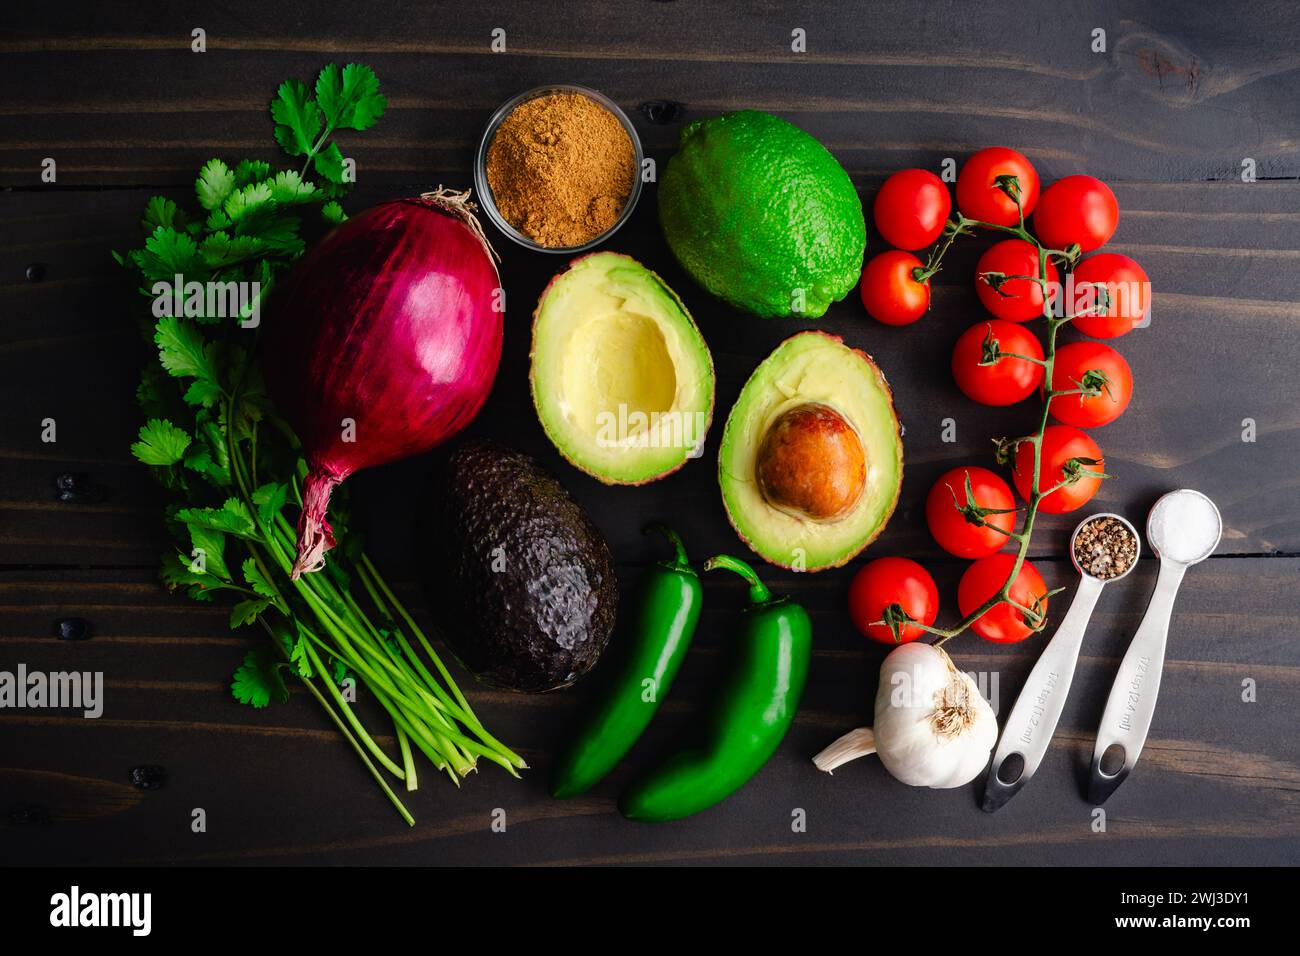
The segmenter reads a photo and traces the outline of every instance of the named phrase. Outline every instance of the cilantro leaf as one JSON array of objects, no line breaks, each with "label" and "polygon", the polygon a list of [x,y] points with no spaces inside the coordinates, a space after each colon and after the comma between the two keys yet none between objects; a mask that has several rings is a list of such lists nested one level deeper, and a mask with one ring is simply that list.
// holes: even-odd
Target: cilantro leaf
[{"label": "cilantro leaf", "polygon": [[310,96],[307,87],[300,80],[288,79],[281,84],[271,105],[271,114],[276,123],[275,138],[285,152],[292,157],[311,153],[321,126],[321,114],[316,102]]},{"label": "cilantro leaf", "polygon": [[249,652],[233,676],[231,688],[233,696],[240,702],[260,709],[268,705],[272,698],[282,703],[288,700],[288,692],[281,673],[282,663],[278,661],[273,650],[267,647],[260,647]]},{"label": "cilantro leaf", "polygon": [[328,146],[317,153],[313,159],[313,165],[317,172],[331,183],[340,184],[344,183],[344,158],[337,144],[331,141]]},{"label": "cilantro leaf", "polygon": [[221,398],[222,392],[217,382],[205,379],[196,379],[186,390],[183,396],[184,400],[187,404],[211,407]]},{"label": "cilantro leaf", "polygon": [[336,225],[346,221],[348,217],[340,205],[337,201],[331,201],[321,206],[321,215],[326,221]]},{"label": "cilantro leaf", "polygon": [[219,579],[223,583],[230,582],[231,576],[224,559],[225,536],[220,530],[192,523],[189,528],[193,550],[191,554],[191,571],[196,562],[202,557],[202,566],[207,574]]},{"label": "cilantro leaf", "polygon": [[263,207],[273,202],[272,195],[272,185],[268,182],[260,182],[248,185],[230,195],[225,202],[223,209],[225,213],[233,223],[238,223],[242,218]]},{"label": "cilantro leaf", "polygon": [[229,467],[229,451],[223,431],[207,411],[200,411],[196,419],[196,441],[183,461],[185,466],[201,474],[218,487],[227,487],[232,483]]},{"label": "cilantro leaf", "polygon": [[192,377],[196,380],[185,393],[185,401],[209,407],[221,397],[222,391],[218,378],[214,344],[206,342],[197,327],[168,315],[157,322],[154,339],[162,366],[174,377]]},{"label": "cilantro leaf", "polygon": [[269,163],[259,160],[243,159],[236,167],[234,171],[235,187],[241,188],[251,183],[266,179],[270,174],[271,167]]},{"label": "cilantro leaf", "polygon": [[246,599],[237,603],[231,610],[229,625],[232,630],[251,623],[273,603],[267,598],[257,598],[255,599]]},{"label": "cilantro leaf", "polygon": [[[263,251],[269,255],[283,255],[296,259],[305,249],[305,243],[298,233],[302,220],[296,215],[272,215],[258,216],[257,237]],[[247,218],[238,225],[241,232],[250,229]]]},{"label": "cilantro leaf", "polygon": [[232,222],[223,210],[218,209],[211,212],[208,217],[205,223],[205,228],[210,232],[215,232],[228,229],[232,226]]},{"label": "cilantro leaf", "polygon": [[203,268],[197,245],[189,235],[166,225],[158,225],[146,240],[144,249],[130,251],[129,256],[146,278],[152,282],[166,281],[171,282],[177,274],[187,275],[193,278],[203,278],[207,274]]},{"label": "cilantro leaf", "polygon": [[280,598],[276,589],[264,576],[258,567],[256,561],[250,557],[245,559],[241,566],[242,571],[246,582],[255,593],[269,599],[279,607]]},{"label": "cilantro leaf", "polygon": [[341,69],[337,64],[329,64],[320,71],[315,88],[317,100],[330,128],[362,130],[370,128],[384,112],[387,106],[386,99],[379,92],[379,81],[371,68],[358,64],[348,64]]},{"label": "cilantro leaf", "polygon": [[168,466],[180,461],[193,440],[187,433],[167,420],[151,419],[139,431],[140,440],[132,445],[131,449],[136,458],[148,465],[161,466]]},{"label": "cilantro leaf", "polygon": [[242,538],[255,539],[259,537],[250,512],[242,500],[233,497],[226,500],[221,508],[184,508],[176,511],[176,518],[193,529],[195,526],[208,528],[232,534]]},{"label": "cilantro leaf", "polygon": [[224,231],[215,231],[203,239],[200,250],[205,263],[211,268],[218,269],[242,262],[256,256],[263,251],[263,243],[256,237],[243,235],[233,236]]},{"label": "cilantro leaf", "polygon": [[218,158],[212,158],[202,169],[196,183],[196,195],[201,206],[208,211],[219,209],[235,189],[235,176],[223,161]]},{"label": "cilantro leaf", "polygon": [[[245,367],[249,357],[242,349],[231,348],[231,365],[236,377],[242,376],[243,383],[237,395],[232,420],[229,425],[233,430],[236,439],[240,441],[251,438],[257,423],[263,420],[271,405],[259,364],[253,363]],[[269,290],[270,284],[263,280],[263,296]]]},{"label": "cilantro leaf", "polygon": [[270,184],[272,200],[282,205],[293,204],[311,201],[314,197],[316,189],[313,183],[303,180],[298,172],[291,170],[285,170],[278,173]]},{"label": "cilantro leaf", "polygon": [[185,587],[189,596],[197,600],[210,600],[213,593],[226,587],[226,583],[208,572],[194,570],[192,557],[174,551],[163,558],[160,575],[165,585],[171,590]]},{"label": "cilantro leaf", "polygon": [[213,466],[212,456],[208,448],[201,445],[196,445],[185,455],[183,463],[188,468],[201,474],[207,474]]},{"label": "cilantro leaf", "polygon": [[299,635],[290,652],[290,660],[296,667],[297,673],[304,678],[310,678],[314,673],[307,650],[307,637]]},{"label": "cilantro leaf", "polygon": [[266,483],[254,490],[251,496],[253,503],[257,505],[259,518],[263,524],[269,527],[274,526],[274,520],[286,503],[287,497],[287,487],[284,483]]},{"label": "cilantro leaf", "polygon": [[160,226],[170,229],[183,229],[187,224],[187,217],[173,200],[160,196],[153,196],[148,201],[141,222],[141,226],[146,236],[150,235]]}]

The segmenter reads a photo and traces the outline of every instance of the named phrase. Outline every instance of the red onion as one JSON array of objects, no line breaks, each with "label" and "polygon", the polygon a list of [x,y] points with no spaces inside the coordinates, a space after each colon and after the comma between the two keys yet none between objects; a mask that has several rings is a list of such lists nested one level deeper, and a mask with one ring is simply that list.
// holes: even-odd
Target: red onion
[{"label": "red onion", "polygon": [[269,393],[300,438],[309,470],[304,486],[293,577],[323,568],[325,554],[335,543],[326,515],[331,490],[355,471],[424,453],[460,431],[477,415],[492,386],[502,349],[503,305],[494,255],[467,201],[468,194],[441,190],[420,197],[380,203],[337,227],[296,263],[266,324],[263,361]]}]

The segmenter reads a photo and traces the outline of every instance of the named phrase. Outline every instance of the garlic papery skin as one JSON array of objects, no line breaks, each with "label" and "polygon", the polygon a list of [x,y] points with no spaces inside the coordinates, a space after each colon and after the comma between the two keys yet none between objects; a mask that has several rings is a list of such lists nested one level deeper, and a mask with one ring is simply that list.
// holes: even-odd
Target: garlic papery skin
[{"label": "garlic papery skin", "polygon": [[972,679],[956,668],[948,654],[939,647],[914,642],[896,648],[882,662],[873,729],[859,728],[841,737],[813,759],[819,769],[829,771],[855,758],[876,752],[891,775],[907,785],[944,789],[966,785],[986,767],[998,735],[996,716]]}]

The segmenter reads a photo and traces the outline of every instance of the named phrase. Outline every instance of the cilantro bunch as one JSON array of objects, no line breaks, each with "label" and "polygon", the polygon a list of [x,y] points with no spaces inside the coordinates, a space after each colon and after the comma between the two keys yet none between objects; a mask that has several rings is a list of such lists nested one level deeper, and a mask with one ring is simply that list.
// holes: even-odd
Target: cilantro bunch
[{"label": "cilantro bunch", "polygon": [[[199,213],[158,195],[150,199],[141,218],[144,246],[114,257],[137,276],[153,308],[142,328],[157,352],[157,361],[144,368],[136,396],[146,419],[131,450],[177,498],[164,513],[177,545],[162,558],[163,583],[200,601],[229,601],[231,629],[257,624],[269,642],[246,655],[233,676],[232,693],[240,702],[260,708],[288,698],[288,684],[298,682],[319,702],[408,824],[414,821],[384,774],[417,788],[416,750],[458,783],[483,756],[516,775],[525,762],[485,731],[428,640],[363,551],[338,494],[330,518],[338,544],[323,572],[290,579],[296,543],[295,520],[306,470],[298,440],[267,397],[256,356],[260,309],[267,296],[305,249],[302,216],[311,211],[328,225],[346,220],[339,201],[351,188],[348,165],[332,135],[339,130],[366,130],[387,108],[374,73],[365,65],[330,65],[321,70],[312,93],[299,80],[285,80],[271,105],[276,141],[302,168],[275,170],[265,161],[244,159],[232,167],[216,157],[203,166],[194,186]],[[393,758],[378,745],[356,714],[346,691],[362,686],[388,712],[400,752]],[[213,288],[225,295],[214,308]]]}]

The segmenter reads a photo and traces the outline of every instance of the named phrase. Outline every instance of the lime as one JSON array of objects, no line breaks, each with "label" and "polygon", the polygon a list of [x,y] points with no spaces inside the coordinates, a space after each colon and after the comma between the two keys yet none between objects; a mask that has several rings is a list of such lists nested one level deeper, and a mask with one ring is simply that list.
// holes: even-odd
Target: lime
[{"label": "lime", "polygon": [[858,282],[865,246],[865,226],[860,199],[846,171],[815,138],[782,119],[762,111],[741,111],[691,123],[683,130],[679,152],[669,160],[659,187],[659,215],[664,234],[676,258],[702,287],[732,305],[761,316],[821,317],[831,302],[841,300]]}]

